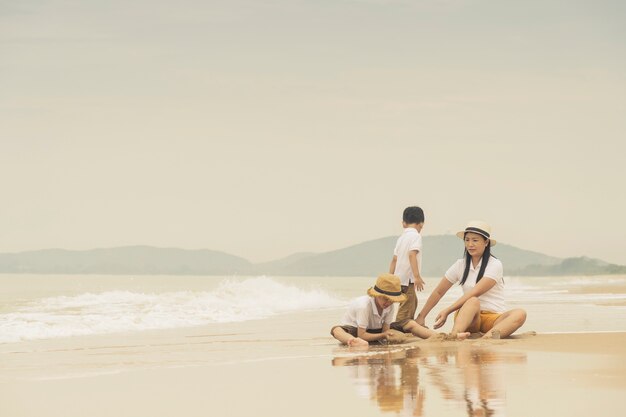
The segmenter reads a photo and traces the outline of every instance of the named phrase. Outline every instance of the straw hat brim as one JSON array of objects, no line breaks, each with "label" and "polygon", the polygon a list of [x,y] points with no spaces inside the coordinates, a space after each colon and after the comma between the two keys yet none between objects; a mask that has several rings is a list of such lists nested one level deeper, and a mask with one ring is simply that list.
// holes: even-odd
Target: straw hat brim
[{"label": "straw hat brim", "polygon": [[[489,239],[490,243],[490,246],[495,246],[497,243],[497,241],[491,237],[488,237],[476,231],[472,231],[474,230],[470,231],[467,231],[467,232],[479,234],[487,239]],[[465,230],[463,230],[456,233],[456,236],[460,238],[460,239],[464,239],[464,236],[466,232]]]},{"label": "straw hat brim", "polygon": [[407,300],[407,295],[403,293],[397,296],[390,295],[379,292],[373,287],[372,287],[367,290],[368,295],[373,296],[371,297],[379,296],[383,296],[389,299],[393,302],[403,302]]}]

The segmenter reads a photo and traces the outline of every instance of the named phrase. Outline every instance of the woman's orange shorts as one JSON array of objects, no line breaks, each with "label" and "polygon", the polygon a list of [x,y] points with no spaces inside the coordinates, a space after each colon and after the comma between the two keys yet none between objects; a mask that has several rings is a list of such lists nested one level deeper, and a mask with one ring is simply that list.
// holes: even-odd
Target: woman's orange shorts
[{"label": "woman's orange shorts", "polygon": [[[503,314],[484,310],[480,310],[479,317],[475,322],[474,321],[466,331],[473,333],[479,333],[477,332],[485,333],[492,329],[496,320]],[[455,313],[455,321],[458,314],[458,309]]]}]

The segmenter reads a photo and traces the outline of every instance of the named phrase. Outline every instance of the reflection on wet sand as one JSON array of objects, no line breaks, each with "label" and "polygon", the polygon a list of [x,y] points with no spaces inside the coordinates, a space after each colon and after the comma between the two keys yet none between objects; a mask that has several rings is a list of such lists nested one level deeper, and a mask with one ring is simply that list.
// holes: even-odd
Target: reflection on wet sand
[{"label": "reflection on wet sand", "polygon": [[360,395],[375,401],[381,411],[407,416],[424,416],[429,415],[425,400],[440,403],[431,408],[441,410],[441,406],[445,407],[446,415],[497,417],[506,415],[506,368],[511,364],[526,362],[526,353],[499,352],[494,347],[480,346],[462,342],[443,345],[426,345],[401,348],[397,346],[382,350],[359,353],[351,352],[349,356],[336,356],[332,362],[333,366],[348,366]]}]

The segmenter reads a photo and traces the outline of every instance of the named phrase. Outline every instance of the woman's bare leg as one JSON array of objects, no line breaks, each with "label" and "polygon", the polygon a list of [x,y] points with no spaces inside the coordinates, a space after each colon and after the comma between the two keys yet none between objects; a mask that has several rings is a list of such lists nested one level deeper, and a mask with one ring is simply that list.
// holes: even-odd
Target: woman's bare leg
[{"label": "woman's bare leg", "polygon": [[468,299],[459,310],[454,322],[453,328],[450,335],[454,338],[465,338],[469,336],[469,334],[465,334],[472,324],[474,324],[480,317],[480,302],[477,297],[473,297]]},{"label": "woman's bare leg", "polygon": [[494,323],[494,327],[484,334],[483,338],[503,338],[512,334],[523,325],[526,319],[526,312],[522,309],[513,309],[515,310],[510,310],[502,314]]}]

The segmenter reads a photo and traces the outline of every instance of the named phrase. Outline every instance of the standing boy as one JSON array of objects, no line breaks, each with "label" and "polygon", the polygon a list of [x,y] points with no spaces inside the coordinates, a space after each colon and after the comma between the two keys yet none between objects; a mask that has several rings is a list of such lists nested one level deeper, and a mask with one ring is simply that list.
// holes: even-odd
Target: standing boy
[{"label": "standing boy", "polygon": [[408,319],[412,320],[414,319],[417,306],[417,299],[416,290],[422,291],[425,283],[420,274],[422,254],[422,238],[420,233],[424,224],[424,212],[420,207],[414,206],[406,208],[403,213],[403,220],[402,224],[405,229],[398,239],[394,251],[394,255],[390,265],[390,273],[399,277],[401,281],[402,288],[402,292],[406,294],[407,298],[405,302],[401,303],[396,317],[396,321],[400,321]]}]

